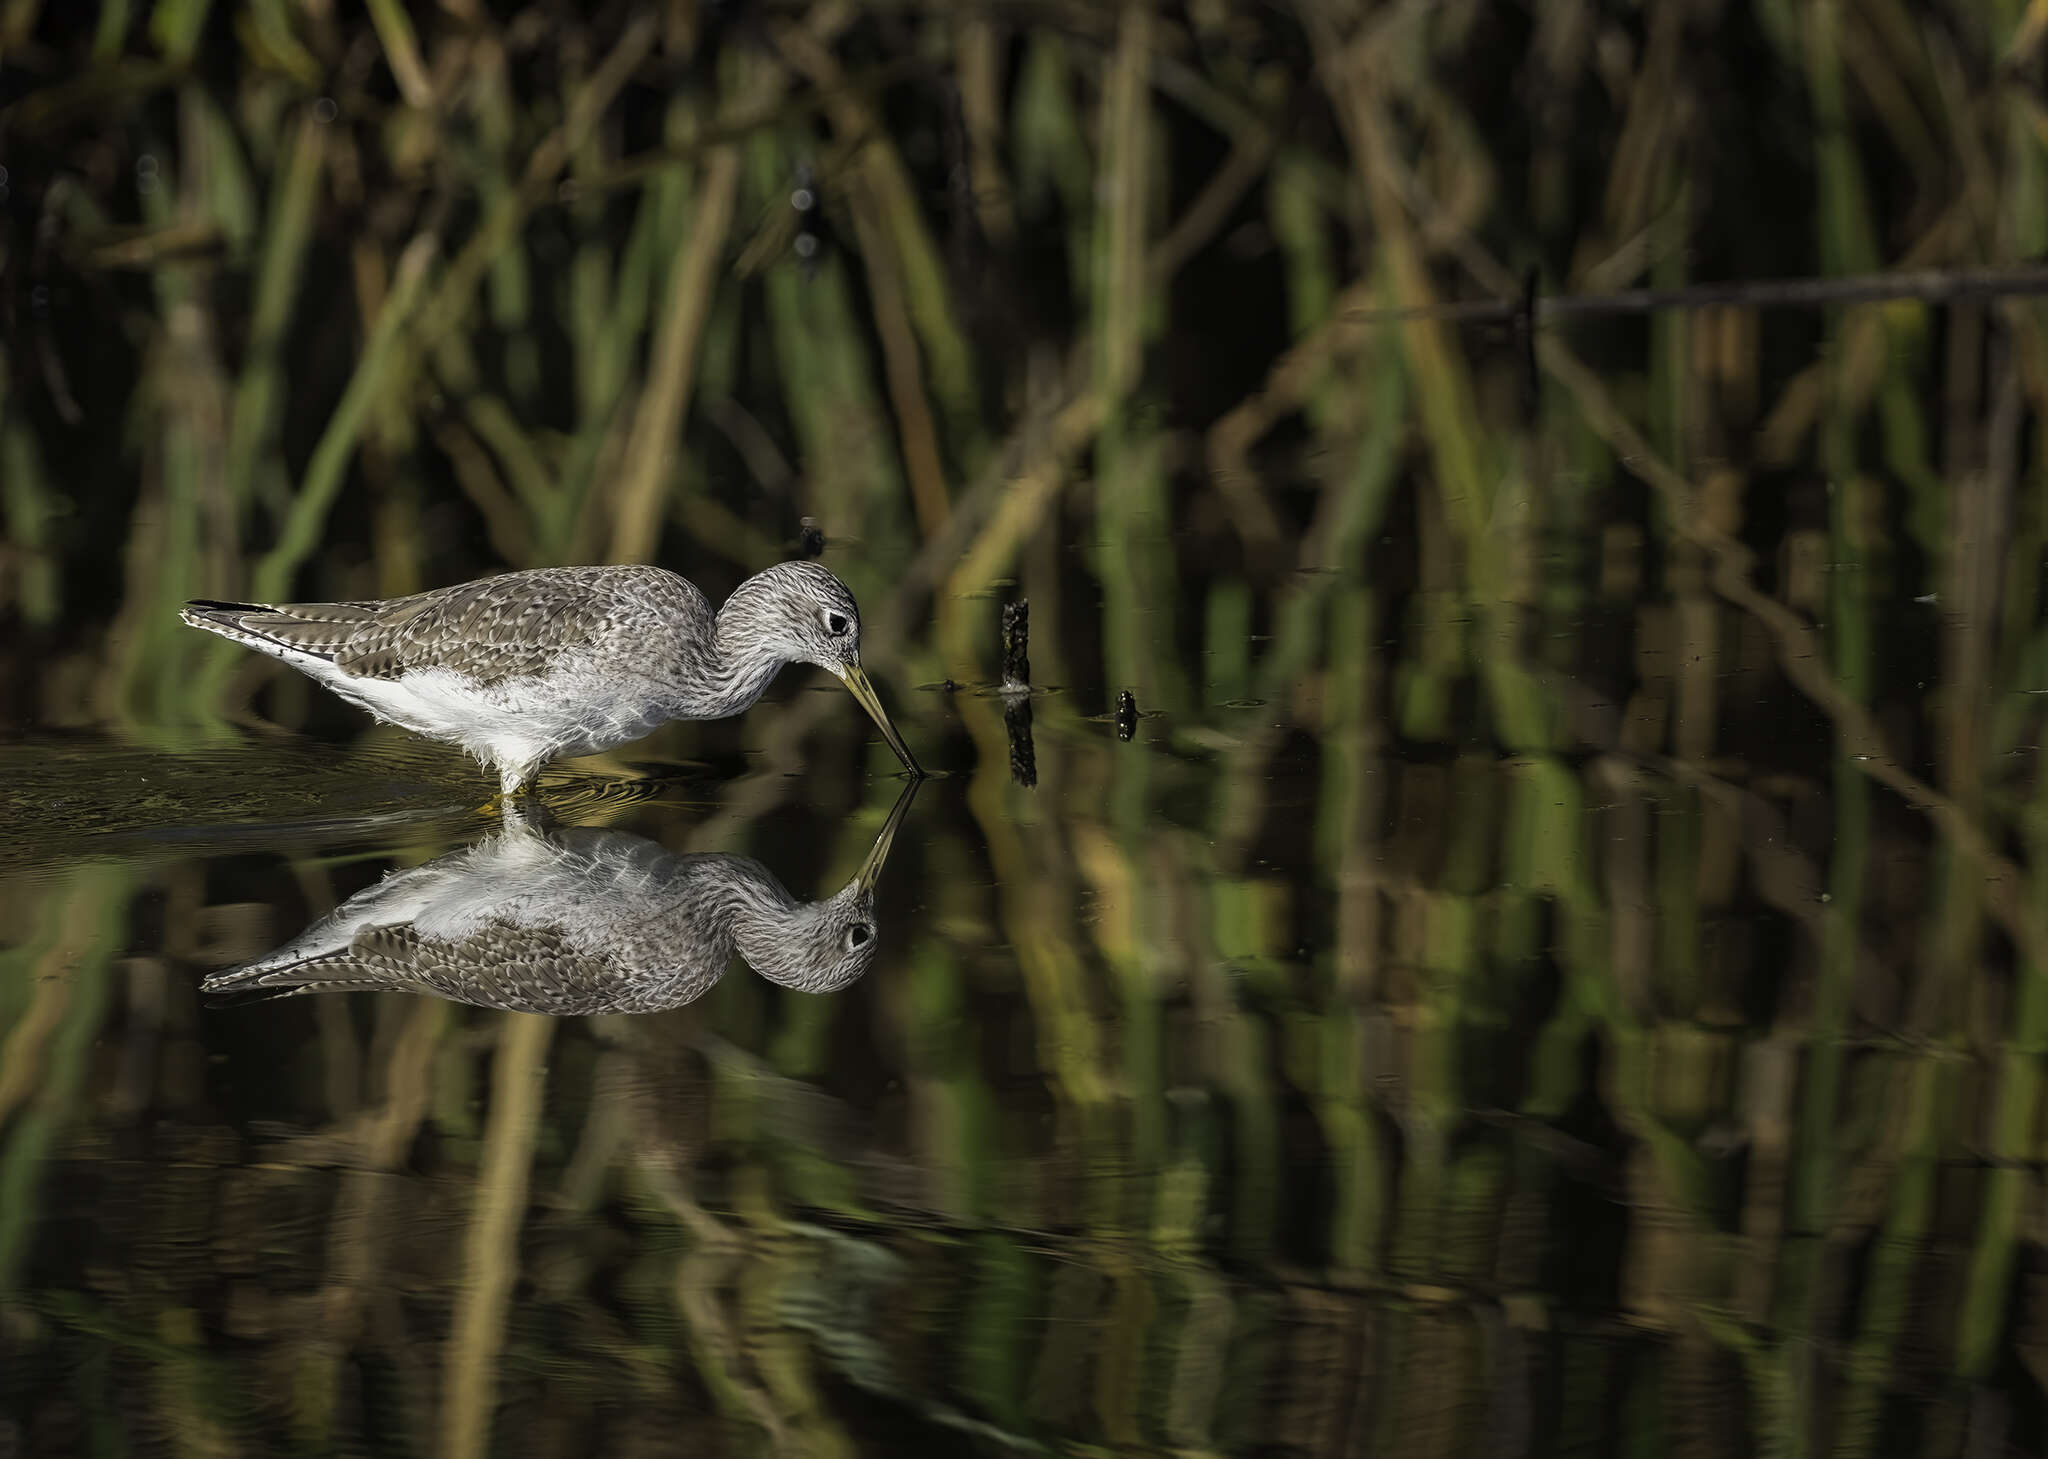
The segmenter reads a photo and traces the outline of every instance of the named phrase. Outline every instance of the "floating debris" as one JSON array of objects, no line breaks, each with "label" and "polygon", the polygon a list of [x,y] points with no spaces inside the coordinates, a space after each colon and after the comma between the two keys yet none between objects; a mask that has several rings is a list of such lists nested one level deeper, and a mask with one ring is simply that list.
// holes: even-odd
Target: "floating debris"
[{"label": "floating debris", "polygon": [[1115,713],[1115,724],[1119,740],[1128,741],[1134,736],[1138,718],[1138,710],[1134,694],[1127,689],[1120,692]]}]

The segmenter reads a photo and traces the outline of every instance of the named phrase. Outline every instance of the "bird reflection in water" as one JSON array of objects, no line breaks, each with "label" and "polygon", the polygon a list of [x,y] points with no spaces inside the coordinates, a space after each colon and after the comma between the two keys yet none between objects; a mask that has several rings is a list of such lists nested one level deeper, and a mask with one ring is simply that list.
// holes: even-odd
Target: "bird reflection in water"
[{"label": "bird reflection in water", "polygon": [[648,838],[615,830],[544,827],[524,813],[509,812],[504,828],[460,851],[385,877],[267,957],[210,975],[201,986],[209,994],[270,996],[362,990],[412,991],[489,1008],[563,1016],[653,1012],[690,1003],[716,984],[736,955],[764,979],[797,991],[823,993],[843,988],[865,974],[876,956],[875,883],[918,785],[914,778],[902,793],[855,878],[829,900],[799,903],[761,863],[741,855],[672,853]]}]

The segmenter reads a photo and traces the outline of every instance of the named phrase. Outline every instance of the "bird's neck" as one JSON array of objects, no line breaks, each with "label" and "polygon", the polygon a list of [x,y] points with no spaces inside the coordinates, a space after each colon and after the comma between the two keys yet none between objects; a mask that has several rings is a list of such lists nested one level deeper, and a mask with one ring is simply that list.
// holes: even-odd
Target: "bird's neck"
[{"label": "bird's neck", "polygon": [[714,719],[740,714],[759,700],[785,660],[762,629],[760,617],[741,587],[716,614],[709,639],[684,667],[681,692],[683,718]]},{"label": "bird's neck", "polygon": [[732,857],[721,868],[721,923],[735,950],[751,969],[770,982],[801,989],[816,975],[803,964],[803,925],[818,915],[817,905],[797,903],[775,877],[751,858]]}]

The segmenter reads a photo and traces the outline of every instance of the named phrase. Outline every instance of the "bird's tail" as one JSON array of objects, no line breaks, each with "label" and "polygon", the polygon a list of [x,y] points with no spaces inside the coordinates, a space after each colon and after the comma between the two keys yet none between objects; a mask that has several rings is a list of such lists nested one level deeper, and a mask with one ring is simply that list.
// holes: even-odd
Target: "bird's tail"
[{"label": "bird's tail", "polygon": [[367,611],[359,604],[295,604],[271,605],[193,599],[180,608],[181,621],[306,668],[332,662],[336,653],[363,622]]},{"label": "bird's tail", "polygon": [[351,973],[360,971],[345,951],[292,959],[279,953],[209,974],[201,981],[200,989],[214,1003],[237,1003],[275,998],[349,986]]},{"label": "bird's tail", "polygon": [[276,613],[269,605],[203,600],[191,600],[182,606],[179,614],[181,621],[245,645],[276,653],[290,648],[261,627],[263,617]]}]

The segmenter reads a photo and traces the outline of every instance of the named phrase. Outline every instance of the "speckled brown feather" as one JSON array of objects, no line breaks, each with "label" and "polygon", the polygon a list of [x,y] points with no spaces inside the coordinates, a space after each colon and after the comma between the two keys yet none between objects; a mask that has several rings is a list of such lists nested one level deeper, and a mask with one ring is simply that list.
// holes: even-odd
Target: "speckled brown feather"
[{"label": "speckled brown feather", "polygon": [[710,607],[691,584],[659,568],[536,568],[378,602],[191,605],[186,615],[213,627],[328,660],[345,673],[372,679],[395,679],[412,670],[447,669],[483,686],[544,672],[563,650],[616,643],[623,652],[636,647],[639,636],[664,622],[710,621]]},{"label": "speckled brown feather", "polygon": [[[484,1007],[564,1016],[637,1011],[644,1004],[660,1007],[688,1000],[717,980],[715,970],[675,968],[675,977],[624,979],[612,961],[577,950],[561,928],[491,923],[466,937],[455,941],[427,938],[408,925],[371,927],[356,935],[347,953],[336,958],[339,983],[302,983],[303,991],[331,991],[343,986],[403,988]],[[729,955],[729,944],[716,950]]]}]

